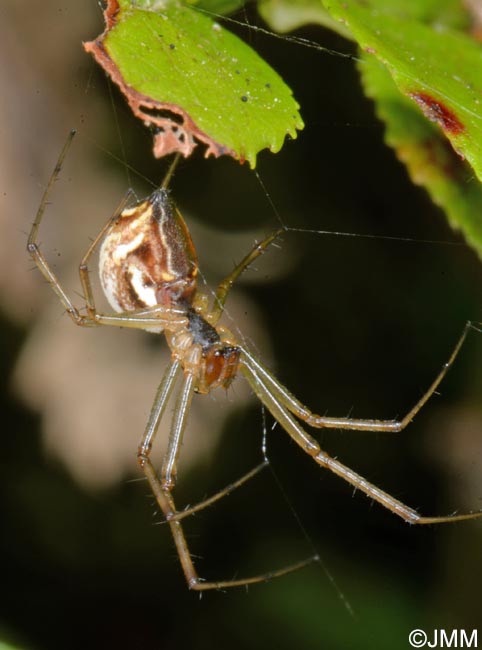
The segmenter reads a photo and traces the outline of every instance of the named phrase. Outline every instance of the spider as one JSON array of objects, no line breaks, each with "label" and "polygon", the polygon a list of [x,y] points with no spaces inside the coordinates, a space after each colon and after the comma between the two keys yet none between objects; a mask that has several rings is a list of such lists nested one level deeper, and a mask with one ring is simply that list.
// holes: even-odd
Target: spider
[{"label": "spider", "polygon": [[[219,323],[229,291],[239,276],[284,230],[278,230],[256,245],[219,285],[212,299],[196,289],[198,269],[195,249],[186,224],[167,190],[167,180],[149,196],[127,207],[132,193],[130,189],[116,211],[91,244],[78,267],[85,303],[85,316],[73,303],[50,267],[39,247],[38,232],[51,192],[75,133],[71,131],[46,187],[28,238],[27,250],[75,324],[81,326],[116,326],[140,329],[165,335],[172,357],[159,385],[145,430],[137,451],[138,462],[169,525],[188,588],[199,591],[242,586],[265,581],[298,569],[318,559],[314,557],[270,572],[241,579],[206,581],[197,574],[182,526],[182,519],[210,505],[247,481],[266,466],[266,460],[235,482],[194,507],[179,511],[174,502],[173,491],[177,482],[177,463],[194,393],[205,394],[219,387],[227,389],[238,372],[242,374],[259,400],[297,444],[320,466],[329,470],[407,522],[414,524],[435,524],[476,518],[482,515],[482,511],[444,516],[423,516],[323,451],[315,438],[306,431],[301,422],[313,428],[330,428],[377,432],[400,432],[406,427],[435,391],[455,359],[472,324],[468,322],[449,358],[425,393],[407,414],[399,420],[385,420],[323,417],[310,411],[225,327]],[[151,460],[151,449],[159,424],[177,384],[177,392],[167,448],[158,475]],[[100,244],[99,265],[101,285],[114,313],[99,313],[96,308],[88,268],[89,261]]]}]

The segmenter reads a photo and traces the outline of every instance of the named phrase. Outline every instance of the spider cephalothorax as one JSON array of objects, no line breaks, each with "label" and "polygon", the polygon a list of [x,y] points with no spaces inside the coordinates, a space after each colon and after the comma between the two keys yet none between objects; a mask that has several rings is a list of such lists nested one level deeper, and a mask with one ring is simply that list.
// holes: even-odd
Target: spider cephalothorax
[{"label": "spider cephalothorax", "polygon": [[[371,431],[398,432],[405,428],[436,390],[458,353],[472,324],[468,323],[447,362],[424,394],[401,420],[356,419],[349,417],[333,418],[315,414],[292,395],[245,347],[238,344],[230,332],[218,323],[229,291],[237,278],[280,235],[279,231],[260,242],[216,288],[213,301],[195,289],[198,267],[195,249],[185,222],[165,189],[161,188],[132,207],[124,208],[128,197],[95,239],[82,260],[79,269],[87,316],[73,304],[38,247],[38,231],[50,194],[73,136],[73,131],[62,151],[43,196],[27,242],[29,253],[75,323],[82,326],[111,325],[165,333],[172,357],[158,388],[147,425],[138,448],[138,461],[169,525],[189,588],[201,590],[247,585],[279,576],[306,565],[317,557],[265,574],[240,579],[204,582],[198,575],[183,531],[181,519],[213,503],[244,483],[268,464],[266,459],[236,482],[199,504],[181,511],[176,509],[172,492],[177,480],[177,462],[194,392],[207,393],[217,387],[227,388],[239,370],[260,401],[297,444],[320,466],[328,469],[409,523],[420,524],[442,523],[479,517],[482,512],[431,517],[423,516],[323,451],[317,441],[303,426]],[[151,461],[152,443],[176,385],[177,390],[168,445],[158,475]],[[88,271],[88,262],[100,242],[100,278],[107,298],[116,313],[106,314],[97,311]]]}]

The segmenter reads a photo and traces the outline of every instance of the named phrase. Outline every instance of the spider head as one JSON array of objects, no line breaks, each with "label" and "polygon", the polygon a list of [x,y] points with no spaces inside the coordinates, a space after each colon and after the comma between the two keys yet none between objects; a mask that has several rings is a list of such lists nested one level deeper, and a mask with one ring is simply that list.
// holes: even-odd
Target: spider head
[{"label": "spider head", "polygon": [[166,189],[158,189],[147,198],[122,211],[103,241],[100,252],[100,278],[105,295],[115,311],[128,311],[162,305],[167,307],[191,303],[196,287],[196,280],[198,269],[196,253],[190,234],[183,218]]}]

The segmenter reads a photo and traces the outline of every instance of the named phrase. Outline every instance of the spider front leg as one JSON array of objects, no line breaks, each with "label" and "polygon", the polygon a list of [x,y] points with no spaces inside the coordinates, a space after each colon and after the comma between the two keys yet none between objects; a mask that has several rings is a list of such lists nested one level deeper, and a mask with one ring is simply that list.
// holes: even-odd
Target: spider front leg
[{"label": "spider front leg", "polygon": [[255,245],[252,249],[223,281],[219,284],[216,290],[213,308],[210,314],[210,321],[213,326],[217,323],[222,314],[227,296],[233,285],[238,278],[259,256],[263,254],[268,247],[285,231],[282,227]]},{"label": "spider front leg", "polygon": [[[272,390],[272,383],[265,380],[267,371],[249,355],[243,352],[241,369],[253,390],[275,419],[302,449],[319,465],[328,469],[409,523],[418,524],[426,524],[445,523],[482,517],[482,511],[444,516],[423,516],[413,509],[371,483],[361,476],[322,450],[315,438],[308,434],[294,418],[284,400],[279,397],[282,388],[287,392],[280,384],[276,383],[276,391]],[[367,430],[380,431],[379,427],[375,426],[371,429],[363,427]]]},{"label": "spider front leg", "polygon": [[96,238],[85,255],[79,268],[80,277],[84,293],[88,315],[83,317],[66,292],[41,251],[38,242],[38,235],[41,223],[44,216],[53,187],[61,171],[63,164],[76,132],[72,129],[61,151],[43,195],[28,238],[27,247],[28,252],[44,277],[57,295],[61,303],[75,324],[82,326],[93,326],[99,324],[96,313],[91,285],[88,275],[87,262],[98,243],[118,217],[128,200],[130,193],[125,196],[119,207],[112,217]]},{"label": "spider front leg", "polygon": [[28,252],[44,277],[57,295],[64,308],[72,319],[77,325],[84,326],[96,325],[91,318],[82,316],[65,291],[40,250],[38,242],[38,234],[41,222],[44,215],[53,186],[59,175],[66,155],[75,135],[75,131],[71,131],[66,142],[63,147],[45,190],[43,195],[34,221],[28,238],[27,247]]}]

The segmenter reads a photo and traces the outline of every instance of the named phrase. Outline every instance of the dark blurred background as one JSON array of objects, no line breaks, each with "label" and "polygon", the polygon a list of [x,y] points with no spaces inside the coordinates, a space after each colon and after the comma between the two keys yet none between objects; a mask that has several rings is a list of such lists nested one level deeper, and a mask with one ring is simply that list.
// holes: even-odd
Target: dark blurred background
[{"label": "dark blurred background", "polygon": [[[1,112],[0,269],[3,434],[0,451],[1,580],[0,639],[25,649],[130,648],[313,648],[340,649],[407,648],[411,629],[474,629],[480,624],[481,521],[420,528],[408,525],[319,468],[268,418],[268,449],[272,468],[233,495],[186,522],[187,535],[201,575],[209,579],[226,579],[270,570],[319,552],[323,563],[264,585],[200,595],[188,592],[170,537],[135,466],[135,451],[165,359],[163,339],[142,333],[76,329],[25,254],[26,234],[69,128],[79,131],[56,188],[41,236],[45,252],[74,297],[80,289],[74,271],[84,249],[132,183],[141,195],[151,190],[139,175],[159,183],[166,167],[150,155],[150,135],[129,114],[122,100],[80,46],[103,30],[101,10],[94,0],[47,1],[34,9],[26,1],[4,0],[0,9]],[[407,238],[411,241],[290,233],[246,274],[228,304],[228,325],[247,334],[258,354],[302,401],[324,415],[382,418],[402,416],[429,385],[449,355],[467,319],[482,320],[482,267],[475,254],[456,237],[424,192],[414,186],[383,140],[383,129],[362,93],[353,61],[239,30],[286,79],[301,105],[306,129],[278,155],[260,154],[258,171],[284,223],[292,227]],[[428,515],[482,508],[482,335],[473,332],[439,391],[404,433],[397,435],[331,431],[317,434],[325,449],[398,498]],[[194,235],[204,275],[212,285],[229,271],[255,240],[279,224],[253,171],[228,159],[204,160],[201,151],[179,168],[172,187]],[[238,380],[229,393],[199,398],[185,445],[188,461],[180,466],[179,504],[193,503],[227,484],[259,462],[263,425],[261,409]],[[350,52],[350,45],[328,31],[312,28],[298,33],[335,51]]]}]

